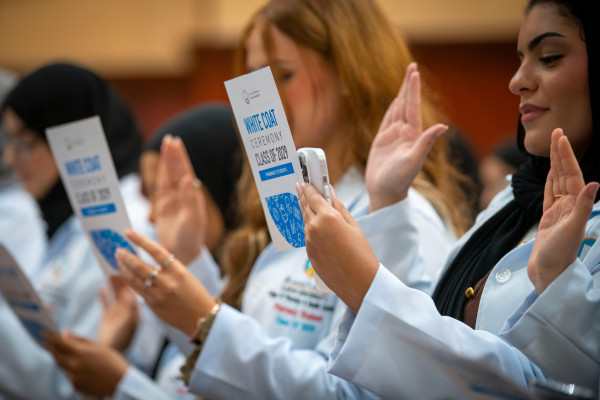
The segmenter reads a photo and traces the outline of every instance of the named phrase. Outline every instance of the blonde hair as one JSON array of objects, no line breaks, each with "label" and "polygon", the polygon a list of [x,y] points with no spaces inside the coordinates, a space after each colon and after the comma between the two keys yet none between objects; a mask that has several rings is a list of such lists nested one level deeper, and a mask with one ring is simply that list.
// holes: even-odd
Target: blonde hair
[{"label": "blonde hair", "polygon": [[[341,121],[351,121],[346,128],[348,147],[346,165],[353,165],[364,171],[370,147],[385,112],[400,88],[406,69],[412,58],[407,45],[373,0],[272,0],[255,14],[248,25],[239,44],[237,64],[239,74],[246,72],[246,41],[253,28],[260,28],[268,56],[271,61],[269,27],[274,27],[299,45],[314,50],[330,63],[340,80],[344,107]],[[226,238],[222,256],[224,270],[230,277],[222,296],[222,300],[239,309],[248,276],[257,257],[270,241],[265,217],[249,165],[246,158],[238,188],[240,226]],[[469,227],[471,211],[460,207],[467,204],[461,185],[465,179],[447,161],[447,141],[443,137],[437,140],[413,186],[417,190],[428,199],[457,235],[461,234]],[[426,127],[438,122],[439,118],[427,97],[423,96],[423,122]],[[272,68],[277,81],[276,68]]]}]

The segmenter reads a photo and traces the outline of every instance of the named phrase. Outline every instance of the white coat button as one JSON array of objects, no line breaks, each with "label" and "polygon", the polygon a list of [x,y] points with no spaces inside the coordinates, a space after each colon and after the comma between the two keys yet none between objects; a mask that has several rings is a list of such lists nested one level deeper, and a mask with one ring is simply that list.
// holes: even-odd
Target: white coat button
[{"label": "white coat button", "polygon": [[508,282],[510,279],[512,274],[510,270],[506,268],[501,268],[495,275],[495,279],[498,283],[502,284]]}]

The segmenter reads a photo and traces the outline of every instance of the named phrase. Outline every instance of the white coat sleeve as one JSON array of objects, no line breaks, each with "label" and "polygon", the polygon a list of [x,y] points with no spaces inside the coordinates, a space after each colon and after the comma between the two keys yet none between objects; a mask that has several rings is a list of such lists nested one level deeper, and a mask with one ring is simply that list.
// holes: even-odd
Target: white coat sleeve
[{"label": "white coat sleeve", "polygon": [[204,247],[199,255],[187,265],[188,269],[204,286],[209,293],[213,296],[218,296],[222,291],[224,284],[224,280],[223,280],[220,267],[214,259],[208,249]]},{"label": "white coat sleeve", "polygon": [[[294,349],[289,339],[285,337],[272,338],[267,335],[262,327],[251,318],[224,305],[218,313],[193,371],[189,388],[190,392],[212,399],[227,398],[255,398],[268,399],[291,398],[372,398],[372,394],[351,383],[327,373],[329,353],[334,342],[335,330],[346,307],[339,302],[328,334],[318,345],[316,349]],[[377,257],[391,262],[391,270],[409,285],[426,291],[430,289],[431,281],[424,268],[424,261],[427,255],[417,246],[419,231],[407,216],[413,211],[412,201],[399,203],[376,213],[357,218]],[[399,247],[397,243],[410,243],[406,248]],[[428,228],[433,229],[431,223],[424,223]]]},{"label": "white coat sleeve", "polygon": [[343,322],[339,327],[337,341],[333,352],[330,373],[360,385],[383,397],[392,398],[478,398],[478,393],[495,393],[498,389],[518,397],[525,393],[529,379],[541,376],[540,370],[516,349],[489,332],[473,330],[461,322],[449,317],[440,316],[431,298],[422,292],[407,287],[384,268],[380,267],[357,315],[347,311]]},{"label": "white coat sleeve", "polygon": [[164,390],[153,380],[143,373],[134,367],[130,366],[118,385],[111,399],[114,400],[176,400],[177,398]]},{"label": "white coat sleeve", "polygon": [[[0,392],[8,398],[37,398],[70,399],[79,398],[70,382],[57,366],[53,357],[30,337],[11,310],[5,309],[0,312],[0,342],[2,346],[0,350]],[[56,322],[60,329],[68,329],[77,334],[95,340],[97,333],[97,324],[100,318],[101,306],[97,291],[104,280],[104,275],[97,264],[85,237],[76,244],[65,250],[71,256],[72,266],[68,275],[70,292],[65,294],[65,303],[56,317]],[[5,304],[1,308],[7,308]]]},{"label": "white coat sleeve", "polygon": [[597,263],[600,259],[600,247],[594,247],[583,261],[578,259],[568,268],[539,296],[534,290],[521,306],[507,321],[499,334],[520,349],[534,362],[542,368],[547,376],[562,382],[580,384],[595,391],[599,389],[600,362],[600,267]]},{"label": "white coat sleeve", "polygon": [[379,261],[398,278],[410,287],[430,293],[432,288],[432,280],[437,277],[456,241],[455,237],[448,229],[431,204],[415,191],[411,189],[406,199],[370,214],[360,216],[356,219],[369,242],[374,253]]},{"label": "white coat sleeve", "polygon": [[[204,398],[217,399],[300,399],[374,398],[374,396],[350,383],[327,373],[327,353],[313,349],[294,349],[288,337],[268,337],[261,326],[252,318],[241,313],[224,304],[217,315],[193,371],[188,390]],[[332,336],[324,339],[318,347],[330,348]]]},{"label": "white coat sleeve", "polygon": [[[199,256],[188,265],[188,269],[198,280],[204,284],[207,290],[212,296],[216,297],[220,294],[224,284],[224,280],[222,279],[219,266],[207,249],[203,249]],[[175,344],[182,354],[187,355],[191,353],[194,347],[189,342],[189,337],[179,330],[169,325],[165,324],[167,335],[170,341]]]}]

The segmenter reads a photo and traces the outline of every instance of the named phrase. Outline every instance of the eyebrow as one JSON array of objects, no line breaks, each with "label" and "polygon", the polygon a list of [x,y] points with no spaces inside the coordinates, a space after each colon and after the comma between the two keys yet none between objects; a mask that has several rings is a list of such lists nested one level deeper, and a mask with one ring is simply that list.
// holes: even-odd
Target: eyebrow
[{"label": "eyebrow", "polygon": [[547,32],[542,34],[541,34],[536,37],[530,41],[527,47],[528,51],[533,51],[545,38],[552,37],[564,37],[564,36],[558,33],[554,32]]},{"label": "eyebrow", "polygon": [[[283,59],[274,59],[273,62],[273,64],[277,64],[279,65],[283,64],[284,66],[290,61]],[[266,67],[270,65],[268,63],[263,65],[262,65],[257,68],[250,68],[250,66],[246,65],[247,70],[251,71],[255,71]]]}]

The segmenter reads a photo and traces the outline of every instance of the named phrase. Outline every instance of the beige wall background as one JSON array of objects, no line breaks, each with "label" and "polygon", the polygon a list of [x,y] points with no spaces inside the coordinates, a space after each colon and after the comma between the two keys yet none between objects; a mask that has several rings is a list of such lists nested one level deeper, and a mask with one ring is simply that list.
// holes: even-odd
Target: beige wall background
[{"label": "beige wall background", "polygon": [[[49,62],[64,60],[80,63],[94,70],[115,84],[135,111],[147,137],[167,118],[191,105],[208,101],[227,101],[223,83],[235,75],[232,67],[237,39],[247,20],[267,0],[0,0],[0,67],[19,73],[25,73]],[[516,123],[518,99],[507,91],[507,84],[518,62],[515,52],[515,43],[526,0],[376,0],[408,40],[421,67],[426,82],[439,94],[440,104],[450,121],[463,131],[478,155],[489,151],[495,143],[513,132]]]},{"label": "beige wall background", "polygon": [[[174,75],[185,73],[191,66],[193,48],[205,46],[226,48],[232,46],[250,15],[263,4],[263,0],[0,0],[0,66],[20,71],[25,71],[45,62],[59,58],[68,58],[90,65],[102,73],[113,76]],[[420,43],[473,43],[510,41],[516,37],[525,0],[378,0],[382,7],[410,41]]]}]

